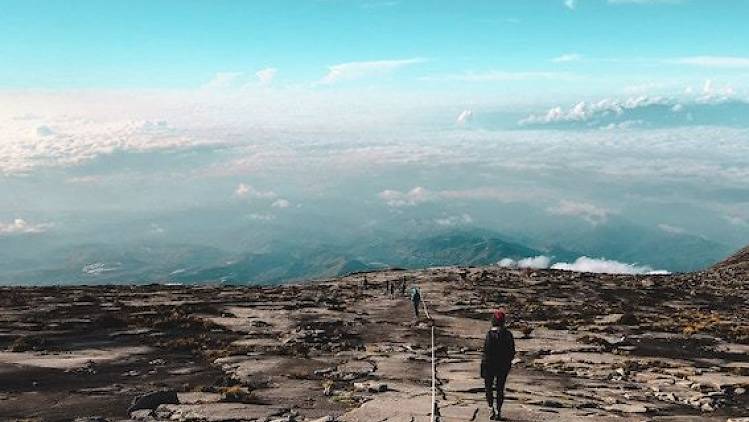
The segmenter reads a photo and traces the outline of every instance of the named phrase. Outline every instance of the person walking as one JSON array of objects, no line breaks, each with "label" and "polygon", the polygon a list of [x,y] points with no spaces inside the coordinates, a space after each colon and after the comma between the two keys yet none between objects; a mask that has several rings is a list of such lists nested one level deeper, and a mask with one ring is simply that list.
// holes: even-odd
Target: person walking
[{"label": "person walking", "polygon": [[419,318],[419,307],[421,300],[421,296],[419,288],[415,285],[412,289],[411,294],[411,299],[413,306],[415,314],[417,321]]},{"label": "person walking", "polygon": [[[490,408],[491,420],[501,420],[501,409],[503,404],[505,384],[516,352],[512,333],[505,326],[506,315],[503,311],[498,310],[493,313],[491,328],[486,335],[481,365],[481,375],[485,382],[486,401]],[[494,393],[496,389],[496,407]]]}]

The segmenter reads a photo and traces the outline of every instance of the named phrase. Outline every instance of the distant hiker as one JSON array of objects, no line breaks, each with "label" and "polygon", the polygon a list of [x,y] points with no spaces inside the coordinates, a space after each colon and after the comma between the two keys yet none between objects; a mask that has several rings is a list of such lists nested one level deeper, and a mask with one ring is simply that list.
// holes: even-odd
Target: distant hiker
[{"label": "distant hiker", "polygon": [[395,293],[395,283],[394,281],[390,283],[390,296],[393,297],[394,297]]},{"label": "distant hiker", "polygon": [[419,317],[419,307],[421,300],[421,296],[420,291],[418,287],[414,286],[412,289],[411,294],[411,299],[413,306],[416,318],[418,319]]},{"label": "distant hiker", "polygon": [[390,290],[390,280],[388,279],[386,279],[385,289],[385,293],[388,294]]},{"label": "distant hiker", "polygon": [[400,288],[400,292],[401,296],[405,296],[406,284],[406,280],[405,275],[402,280],[402,282]]},{"label": "distant hiker", "polygon": [[[501,409],[503,404],[505,384],[515,355],[515,348],[513,335],[505,326],[506,317],[504,311],[496,310],[492,317],[492,326],[486,336],[481,365],[481,375],[485,382],[486,399],[491,411],[491,420],[501,420]],[[494,391],[496,387],[496,407],[494,407]]]},{"label": "distant hiker", "polygon": [[364,275],[363,282],[363,289],[366,290],[368,289],[368,282],[367,275]]}]

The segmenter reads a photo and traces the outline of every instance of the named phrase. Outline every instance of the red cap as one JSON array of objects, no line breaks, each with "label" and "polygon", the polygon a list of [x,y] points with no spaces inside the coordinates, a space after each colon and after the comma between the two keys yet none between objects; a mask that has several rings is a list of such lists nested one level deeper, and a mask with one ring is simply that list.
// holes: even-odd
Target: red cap
[{"label": "red cap", "polygon": [[504,312],[501,310],[495,310],[493,316],[494,320],[501,323],[505,321],[505,312]]}]

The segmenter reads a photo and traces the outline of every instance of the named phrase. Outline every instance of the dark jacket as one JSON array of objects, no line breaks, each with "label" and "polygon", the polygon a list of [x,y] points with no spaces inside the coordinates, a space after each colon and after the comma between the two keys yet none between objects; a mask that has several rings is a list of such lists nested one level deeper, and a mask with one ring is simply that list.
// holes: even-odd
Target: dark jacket
[{"label": "dark jacket", "polygon": [[485,340],[484,348],[481,365],[481,374],[482,378],[497,374],[504,371],[509,371],[516,352],[512,333],[506,328],[494,327],[488,331]]}]

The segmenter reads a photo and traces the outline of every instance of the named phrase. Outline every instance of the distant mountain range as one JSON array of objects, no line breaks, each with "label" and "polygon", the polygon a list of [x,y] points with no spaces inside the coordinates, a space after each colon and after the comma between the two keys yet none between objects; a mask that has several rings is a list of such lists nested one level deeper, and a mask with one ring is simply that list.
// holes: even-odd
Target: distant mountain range
[{"label": "distant mountain range", "polygon": [[234,284],[253,283],[271,283],[336,276],[353,272],[386,268],[417,268],[454,265],[475,266],[492,265],[504,258],[518,259],[545,255],[556,261],[571,261],[581,256],[602,257],[674,271],[689,271],[708,267],[729,254],[730,248],[696,236],[652,230],[621,221],[602,225],[586,231],[556,233],[543,240],[506,235],[490,230],[466,227],[431,230],[418,230],[401,236],[371,233],[366,236],[353,236],[351,241],[337,241],[333,239],[267,242],[261,249],[245,245],[246,251],[235,251],[197,244],[133,241],[118,243],[102,242],[60,246],[54,239],[44,242],[27,239],[0,239],[0,282],[7,284],[69,284],[176,282],[183,283],[217,282]]}]

